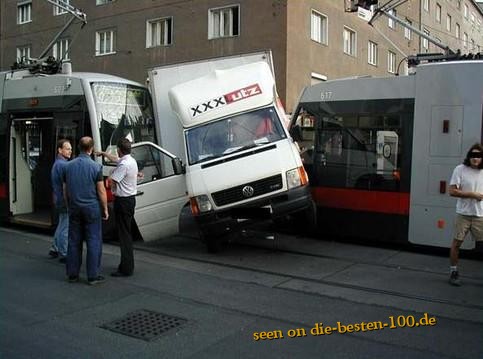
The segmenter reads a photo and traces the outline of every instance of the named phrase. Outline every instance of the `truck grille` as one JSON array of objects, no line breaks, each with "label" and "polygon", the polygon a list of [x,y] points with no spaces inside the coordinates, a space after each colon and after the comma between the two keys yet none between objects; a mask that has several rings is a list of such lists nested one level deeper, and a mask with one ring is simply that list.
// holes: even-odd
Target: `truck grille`
[{"label": "truck grille", "polygon": [[[283,187],[282,182],[282,175],[276,175],[259,180],[234,187],[229,189],[213,193],[212,196],[214,201],[217,206],[221,206],[259,196],[268,193],[279,190]],[[246,188],[250,186],[253,190]]]}]

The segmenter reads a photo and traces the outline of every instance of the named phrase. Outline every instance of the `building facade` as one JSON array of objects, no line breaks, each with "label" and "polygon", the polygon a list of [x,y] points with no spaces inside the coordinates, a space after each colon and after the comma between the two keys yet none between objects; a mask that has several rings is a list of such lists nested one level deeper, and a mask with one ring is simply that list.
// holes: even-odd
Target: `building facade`
[{"label": "building facade", "polygon": [[[278,90],[287,112],[292,112],[303,87],[323,80],[360,75],[389,76],[407,71],[405,58],[416,53],[442,51],[416,34],[384,16],[380,16],[370,25],[355,13],[345,13],[342,0],[74,0],[70,0],[70,4],[83,10],[87,15],[87,25],[81,29],[75,22],[57,42],[50,53],[57,58],[70,59],[75,71],[103,72],[120,76],[144,83],[147,69],[164,64],[271,49],[273,53]],[[44,0],[0,0],[0,70],[8,70],[14,62],[31,57],[38,57],[54,36],[71,16]],[[473,0],[409,0],[395,10],[396,15],[446,44],[453,50],[460,49],[462,53],[481,52],[483,45],[483,12]]]}]

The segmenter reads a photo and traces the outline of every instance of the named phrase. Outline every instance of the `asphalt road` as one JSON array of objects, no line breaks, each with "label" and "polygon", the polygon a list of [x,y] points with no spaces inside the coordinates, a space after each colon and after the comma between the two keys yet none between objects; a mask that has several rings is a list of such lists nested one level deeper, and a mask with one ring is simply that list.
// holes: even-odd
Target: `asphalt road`
[{"label": "asphalt road", "polygon": [[[180,236],[137,246],[135,276],[127,278],[107,278],[106,283],[93,287],[84,283],[66,283],[64,265],[47,257],[50,240],[48,236],[0,228],[0,317],[1,321],[0,358],[334,358],[483,358],[483,303],[483,261],[465,259],[460,262],[464,285],[456,289],[447,283],[448,261],[446,257],[310,239],[285,235],[266,236],[262,233],[247,233],[233,240],[221,254],[207,254],[203,245],[188,236]],[[119,259],[119,247],[105,243],[103,259],[104,275],[114,270]],[[106,329],[116,321],[118,329],[151,340],[144,340]],[[151,319],[139,316],[148,313]],[[163,328],[166,332],[155,336]]]}]

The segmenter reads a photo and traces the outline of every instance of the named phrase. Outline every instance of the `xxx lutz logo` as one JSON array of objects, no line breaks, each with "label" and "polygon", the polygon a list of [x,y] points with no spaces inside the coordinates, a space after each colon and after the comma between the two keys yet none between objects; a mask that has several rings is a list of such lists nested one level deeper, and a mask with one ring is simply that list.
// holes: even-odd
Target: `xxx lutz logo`
[{"label": "xxx lutz logo", "polygon": [[257,83],[252,85],[248,86],[229,93],[214,99],[209,100],[197,105],[190,108],[191,112],[191,116],[194,118],[197,116],[219,107],[239,101],[250,97],[258,95],[262,93],[260,86]]}]

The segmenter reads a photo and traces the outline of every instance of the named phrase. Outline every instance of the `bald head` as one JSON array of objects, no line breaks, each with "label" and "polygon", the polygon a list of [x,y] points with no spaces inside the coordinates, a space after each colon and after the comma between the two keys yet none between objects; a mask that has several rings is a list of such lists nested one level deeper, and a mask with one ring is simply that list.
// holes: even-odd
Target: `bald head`
[{"label": "bald head", "polygon": [[88,136],[84,136],[86,137],[82,137],[79,141],[79,150],[84,153],[91,154],[93,150],[94,146],[94,143],[92,138]]}]

